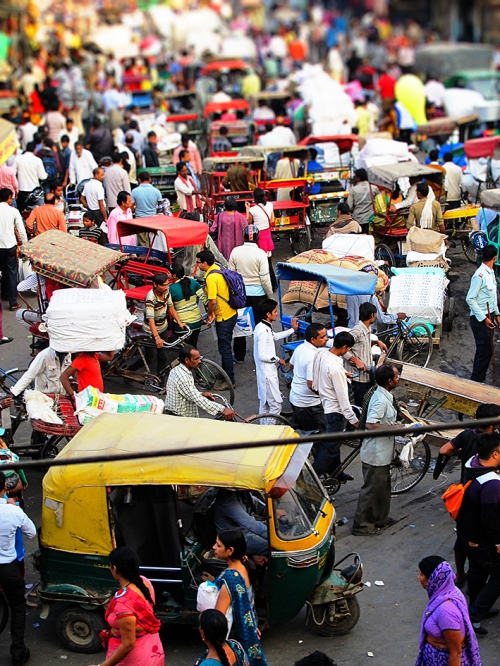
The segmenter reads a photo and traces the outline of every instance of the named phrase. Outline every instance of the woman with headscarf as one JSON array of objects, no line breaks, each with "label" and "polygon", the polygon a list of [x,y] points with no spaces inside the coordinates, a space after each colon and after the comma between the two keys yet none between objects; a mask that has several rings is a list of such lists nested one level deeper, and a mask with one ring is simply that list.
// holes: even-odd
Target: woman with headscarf
[{"label": "woman with headscarf", "polygon": [[216,244],[219,250],[226,259],[229,260],[232,250],[236,247],[243,245],[243,230],[248,224],[246,216],[237,211],[237,199],[231,195],[225,198],[224,210],[218,213],[211,228],[211,233],[216,233]]},{"label": "woman with headscarf", "polygon": [[455,575],[450,565],[441,556],[429,556],[420,561],[418,578],[421,584],[426,590],[429,597],[429,601],[422,618],[420,634],[420,648],[415,666],[482,666],[476,636],[469,617],[467,603],[462,593],[455,585]]}]

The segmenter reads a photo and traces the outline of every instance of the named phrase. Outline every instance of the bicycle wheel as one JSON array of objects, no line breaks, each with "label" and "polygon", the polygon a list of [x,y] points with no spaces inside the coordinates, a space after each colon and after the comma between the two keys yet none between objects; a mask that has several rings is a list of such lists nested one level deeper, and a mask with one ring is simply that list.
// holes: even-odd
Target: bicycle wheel
[{"label": "bicycle wheel", "polygon": [[204,359],[196,369],[193,374],[198,389],[203,392],[207,391],[222,394],[227,398],[231,405],[233,405],[235,395],[232,383],[226,372],[216,363],[208,359]]},{"label": "bicycle wheel", "polygon": [[412,323],[403,333],[404,337],[401,338],[397,344],[396,354],[396,358],[406,363],[410,363],[422,367],[426,367],[431,357],[433,349],[433,340],[431,331],[427,325],[423,323]]},{"label": "bicycle wheel", "polygon": [[424,477],[429,467],[431,458],[431,453],[429,445],[423,439],[413,446],[412,454],[408,461],[401,460],[400,453],[407,442],[402,438],[396,438],[395,451],[395,457],[390,465],[391,491],[392,494],[401,494],[408,491],[419,483]]},{"label": "bicycle wheel", "polygon": [[262,413],[264,414],[259,414],[250,418],[246,422],[250,424],[263,425],[276,425],[291,426],[288,420],[284,417],[280,415],[271,414],[267,413]]},{"label": "bicycle wheel", "polygon": [[466,258],[473,264],[477,264],[478,256],[477,251],[473,244],[470,242],[469,238],[462,238],[461,241],[463,252]]},{"label": "bicycle wheel", "polygon": [[386,274],[389,278],[392,277],[392,273],[391,268],[396,266],[396,261],[394,255],[392,251],[387,245],[383,244],[378,244],[375,249],[374,254],[375,261],[382,261],[384,262],[380,267]]}]

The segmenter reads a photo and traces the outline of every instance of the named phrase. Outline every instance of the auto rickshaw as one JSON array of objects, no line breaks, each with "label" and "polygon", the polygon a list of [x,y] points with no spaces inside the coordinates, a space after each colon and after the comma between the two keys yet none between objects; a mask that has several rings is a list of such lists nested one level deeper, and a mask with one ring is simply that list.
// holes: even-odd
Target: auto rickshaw
[{"label": "auto rickshaw", "polygon": [[240,94],[242,80],[246,74],[248,68],[248,64],[244,60],[240,59],[229,58],[227,59],[218,59],[208,62],[201,71],[201,76],[212,77],[225,92],[230,95],[236,97]]},{"label": "auto rickshaw", "polygon": [[[363,588],[360,558],[354,554],[354,564],[339,571],[334,564],[335,509],[307,459],[311,445],[279,444],[280,439],[295,437],[289,426],[267,426],[145,414],[103,414],[84,427],[60,453],[57,460],[83,459],[96,456],[103,461],[51,468],[44,478],[40,550],[36,558],[42,578],[37,592],[42,603],[42,617],[47,617],[52,606],[65,604],[56,621],[56,632],[66,648],[78,652],[93,653],[101,647],[99,632],[104,627],[103,610],[118,587],[109,570],[108,553],[117,546],[128,546],[137,552],[142,571],[153,583],[156,593],[156,612],[162,623],[197,625],[196,592],[205,572],[217,575],[223,567],[212,557],[216,531],[211,509],[220,488],[251,492],[263,505],[269,538],[268,561],[258,573],[257,611],[264,627],[280,625],[294,618],[307,603],[308,617],[319,633],[329,636],[345,634],[358,623],[360,611],[355,595]],[[230,448],[233,442],[255,443],[273,439],[275,444],[258,448]],[[137,457],[133,460],[109,460],[110,456],[127,452]],[[201,448],[194,454],[178,453],[191,444]]]},{"label": "auto rickshaw", "polygon": [[[270,227],[272,235],[287,235],[294,253],[298,254],[309,250],[311,246],[313,233],[311,228],[311,224],[308,214],[309,203],[307,191],[311,181],[307,178],[292,178],[267,181],[259,184],[267,193],[273,205],[274,219]],[[286,199],[286,193],[290,193]]]},{"label": "auto rickshaw", "polygon": [[[254,135],[254,124],[248,116],[249,112],[249,105],[247,101],[243,99],[235,99],[229,102],[211,102],[206,105],[204,109],[203,116],[206,122],[206,132],[208,144],[207,149],[208,154],[212,156],[218,156],[231,155],[246,146],[253,143]],[[232,145],[232,152],[224,153],[216,153],[213,149],[214,140],[219,136],[221,127],[226,127],[228,131],[227,137]],[[230,118],[224,119],[221,115],[225,113],[230,113]]]}]

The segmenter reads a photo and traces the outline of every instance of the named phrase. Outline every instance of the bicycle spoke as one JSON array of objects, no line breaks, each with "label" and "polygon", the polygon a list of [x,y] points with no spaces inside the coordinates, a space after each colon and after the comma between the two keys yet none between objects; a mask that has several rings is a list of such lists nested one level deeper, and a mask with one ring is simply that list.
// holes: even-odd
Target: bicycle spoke
[{"label": "bicycle spoke", "polygon": [[395,447],[395,456],[390,466],[391,490],[392,494],[398,494],[406,492],[418,484],[425,475],[429,467],[431,455],[429,445],[423,441],[418,442],[405,451],[409,453],[408,460],[401,457],[401,453],[409,440],[405,438],[397,437]]}]

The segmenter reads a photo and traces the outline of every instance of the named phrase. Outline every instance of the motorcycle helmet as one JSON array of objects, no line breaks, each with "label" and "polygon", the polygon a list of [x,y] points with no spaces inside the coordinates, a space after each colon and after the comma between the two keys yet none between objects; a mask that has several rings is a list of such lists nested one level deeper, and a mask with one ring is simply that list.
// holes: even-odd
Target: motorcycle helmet
[{"label": "motorcycle helmet", "polygon": [[243,229],[244,242],[253,242],[257,243],[259,238],[259,230],[256,225],[248,225]]}]

